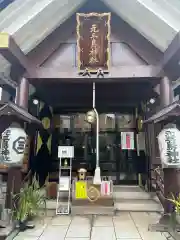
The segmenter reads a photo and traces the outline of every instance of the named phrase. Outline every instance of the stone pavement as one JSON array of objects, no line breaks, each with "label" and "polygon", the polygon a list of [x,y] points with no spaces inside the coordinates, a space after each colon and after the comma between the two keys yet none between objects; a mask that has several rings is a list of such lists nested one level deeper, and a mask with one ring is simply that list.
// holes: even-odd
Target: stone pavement
[{"label": "stone pavement", "polygon": [[162,234],[160,233],[156,233],[148,232],[148,224],[157,222],[160,216],[158,213],[137,212],[122,212],[115,216],[63,216],[59,216],[51,218],[50,217],[40,221],[40,220],[37,221],[35,229],[25,231],[24,233],[20,233],[13,239],[16,240],[76,240],[128,240],[163,240],[170,239],[167,233]]}]

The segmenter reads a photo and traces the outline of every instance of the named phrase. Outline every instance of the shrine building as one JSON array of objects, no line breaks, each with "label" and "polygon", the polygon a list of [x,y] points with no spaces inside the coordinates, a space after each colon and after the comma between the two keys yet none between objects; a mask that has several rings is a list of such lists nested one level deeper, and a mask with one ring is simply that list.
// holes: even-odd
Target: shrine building
[{"label": "shrine building", "polygon": [[[96,126],[87,122],[87,113],[93,109],[93,82],[95,87],[94,104],[99,116],[99,164],[102,176],[110,176],[115,185],[142,185],[150,191],[153,186],[153,169],[161,166],[157,137],[163,125],[153,120],[144,125],[155,113],[179,101],[178,80],[180,76],[180,36],[179,31],[180,11],[175,9],[180,9],[180,3],[176,0],[168,1],[164,0],[157,2],[148,0],[144,1],[136,0],[131,1],[109,0],[54,0],[50,1],[22,0],[15,0],[0,13],[0,81],[2,89],[1,105],[7,104],[9,108],[20,117],[22,109],[33,117],[39,120],[42,127],[28,132],[28,141],[22,169],[25,174],[30,170],[39,174],[42,183],[49,174],[49,181],[58,182],[59,167],[58,146],[74,146],[74,158],[72,162],[72,175],[75,176],[79,168],[85,168],[88,175],[93,175],[96,164]],[[172,169],[164,174],[164,181],[176,181]],[[4,113],[0,115],[1,134],[13,121],[1,121]],[[6,167],[2,164],[1,168],[6,172]],[[33,118],[28,122],[33,126]]]}]

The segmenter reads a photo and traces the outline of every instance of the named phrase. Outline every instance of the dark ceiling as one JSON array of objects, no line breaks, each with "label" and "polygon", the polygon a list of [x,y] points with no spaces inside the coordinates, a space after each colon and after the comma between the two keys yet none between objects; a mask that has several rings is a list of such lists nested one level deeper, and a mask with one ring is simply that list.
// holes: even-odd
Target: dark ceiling
[{"label": "dark ceiling", "polygon": [[[77,111],[75,112],[91,109],[92,107],[92,83],[58,83],[58,80],[52,84],[50,79],[49,83],[43,84],[43,89],[41,83],[38,87],[36,84],[36,94],[33,96],[45,102],[54,108],[54,110],[58,112],[65,111]],[[156,97],[156,95],[151,84],[148,82],[131,82],[127,81],[127,83],[96,83],[96,106],[99,111],[109,112],[110,111],[118,111],[119,108],[123,107],[136,107],[140,102],[144,100],[148,100],[153,97]]]}]

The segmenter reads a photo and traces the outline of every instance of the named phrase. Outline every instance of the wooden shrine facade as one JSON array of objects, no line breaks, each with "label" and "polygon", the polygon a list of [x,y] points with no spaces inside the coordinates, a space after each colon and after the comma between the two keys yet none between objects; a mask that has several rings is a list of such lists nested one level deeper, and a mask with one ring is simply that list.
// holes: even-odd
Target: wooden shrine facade
[{"label": "wooden shrine facade", "polygon": [[[11,35],[0,33],[0,52],[11,64],[11,76],[18,85],[18,95],[20,103],[26,102],[29,97],[28,92],[30,83],[34,86],[36,91],[33,97],[39,99],[51,106],[56,111],[60,113],[62,109],[69,111],[82,109],[87,112],[92,106],[92,82],[97,82],[97,107],[100,109],[107,106],[109,112],[124,106],[131,107],[135,107],[142,102],[146,103],[151,98],[156,98],[162,108],[172,103],[172,81],[176,80],[180,75],[179,63],[180,59],[180,46],[179,42],[180,34],[178,34],[169,46],[167,50],[163,53],[158,50],[149,42],[128,25],[111,13],[111,35],[116,37],[116,39],[110,38],[106,29],[103,29],[106,39],[103,46],[106,51],[102,54],[98,53],[99,61],[100,65],[96,64],[94,52],[91,61],[90,76],[82,76],[87,67],[87,59],[83,59],[83,64],[80,63],[84,56],[79,56],[72,64],[71,60],[77,57],[76,50],[83,51],[79,47],[74,49],[74,53],[70,52],[63,56],[63,51],[70,45],[76,46],[76,39],[71,36],[73,32],[76,36],[76,13],[59,27],[26,56],[21,50]],[[159,158],[156,157],[155,143],[155,138],[152,134],[153,124],[147,130],[148,141],[149,141],[148,151],[150,158],[150,163],[155,164],[159,164]],[[121,44],[123,50],[120,57],[115,46],[117,42]],[[98,77],[97,72],[100,67],[103,71],[103,77]],[[153,89],[160,83],[160,90],[157,92]],[[95,34],[98,30],[94,26],[92,30]],[[122,59],[118,62],[113,62],[114,59]],[[128,55],[129,57],[128,61],[123,61]],[[107,23],[109,20],[109,13],[107,16]],[[103,39],[99,39],[99,45]],[[84,47],[84,51],[90,46]],[[67,63],[63,65],[63,61]],[[118,42],[117,38],[121,39]]]}]

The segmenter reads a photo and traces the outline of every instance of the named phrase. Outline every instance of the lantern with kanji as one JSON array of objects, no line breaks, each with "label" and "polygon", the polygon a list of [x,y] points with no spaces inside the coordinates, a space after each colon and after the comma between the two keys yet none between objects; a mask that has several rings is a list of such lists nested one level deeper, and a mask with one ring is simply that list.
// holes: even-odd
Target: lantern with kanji
[{"label": "lantern with kanji", "polygon": [[1,153],[3,164],[12,165],[21,165],[23,160],[26,145],[27,137],[27,136],[24,130],[24,129],[17,127],[9,127],[2,133],[1,148]]},{"label": "lantern with kanji", "polygon": [[158,140],[160,155],[163,167],[171,167],[180,168],[180,131],[175,127],[168,127],[164,129],[163,129],[158,136]]}]

